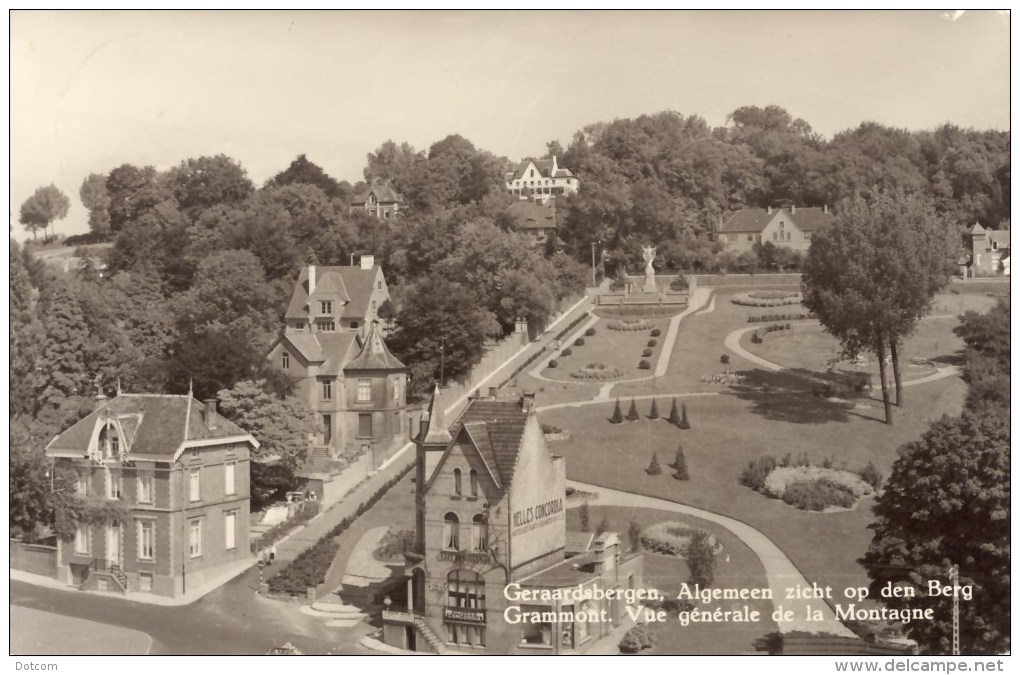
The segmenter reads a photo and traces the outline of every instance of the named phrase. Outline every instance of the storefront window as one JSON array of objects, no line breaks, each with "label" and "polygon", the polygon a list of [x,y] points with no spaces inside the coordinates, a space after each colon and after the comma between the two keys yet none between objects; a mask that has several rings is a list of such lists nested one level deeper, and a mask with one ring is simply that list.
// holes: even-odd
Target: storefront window
[{"label": "storefront window", "polygon": [[[552,646],[552,623],[544,622],[523,623],[522,644],[533,645],[541,645]],[[550,607],[544,606],[534,606],[522,605],[521,608],[522,613],[539,612],[548,612],[552,611]]]}]

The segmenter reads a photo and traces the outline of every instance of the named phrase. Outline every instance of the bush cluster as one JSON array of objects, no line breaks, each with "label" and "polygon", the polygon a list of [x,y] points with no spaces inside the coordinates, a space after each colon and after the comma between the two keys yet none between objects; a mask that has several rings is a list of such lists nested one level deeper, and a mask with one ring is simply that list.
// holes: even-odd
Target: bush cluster
[{"label": "bush cluster", "polygon": [[354,521],[373,506],[398,482],[412,470],[415,464],[411,463],[398,474],[382,485],[366,502],[362,502],[351,516],[347,516],[325,534],[311,547],[300,554],[285,568],[278,574],[270,579],[268,586],[270,593],[304,597],[308,588],[317,586],[324,582],[326,575],[339,547],[336,537],[346,531]]},{"label": "bush cluster", "polygon": [[596,329],[593,327],[589,327],[585,332],[586,337],[587,336],[594,336],[596,333]]},{"label": "bush cluster", "polygon": [[747,317],[747,323],[756,323],[782,321],[788,321],[808,319],[813,319],[817,317],[812,313],[787,313],[783,314],[751,315]]},{"label": "bush cluster", "polygon": [[649,339],[646,345],[648,347],[655,347],[657,344],[657,340],[653,338]]},{"label": "bush cluster", "polygon": [[642,351],[642,357],[651,357],[653,353],[653,349],[647,348]]},{"label": "bush cluster", "polygon": [[609,367],[601,363],[588,363],[585,367],[571,373],[571,377],[578,379],[601,380],[605,380],[614,379],[623,376],[624,372],[621,368]]},{"label": "bush cluster", "polygon": [[802,510],[821,511],[830,506],[837,506],[847,508],[852,507],[856,500],[855,496],[841,486],[825,480],[818,480],[793,483],[787,487],[782,497],[783,501]]},{"label": "bush cluster", "polygon": [[543,434],[555,434],[562,433],[563,429],[555,425],[547,424],[542,423],[541,427]]},{"label": "bush cluster", "polygon": [[651,327],[652,324],[642,319],[636,319],[634,320],[615,320],[608,323],[607,328],[618,331],[629,332],[646,330]]},{"label": "bush cluster", "polygon": [[[647,550],[675,556],[682,556],[686,555],[691,540],[699,530],[681,521],[665,521],[653,525],[645,529],[641,535],[641,545]],[[713,547],[715,543],[714,537],[710,538]]]},{"label": "bush cluster", "polygon": [[846,398],[855,393],[863,393],[871,388],[871,374],[862,372],[840,374],[832,380],[815,384],[812,389],[813,396],[824,398]]},{"label": "bush cluster", "polygon": [[769,333],[781,331],[790,329],[791,325],[788,323],[784,324],[773,324],[753,332],[751,339],[752,343],[757,344],[763,343],[764,337]]},{"label": "bush cluster", "polygon": [[657,638],[655,634],[646,624],[640,623],[632,627],[624,636],[618,646],[620,651],[625,654],[635,654],[644,649],[655,646],[657,642]]},{"label": "bush cluster", "polygon": [[794,467],[777,467],[766,477],[763,493],[775,497],[784,497],[789,486],[799,483],[826,482],[847,492],[856,498],[873,493],[873,488],[856,473],[830,468],[811,466],[798,466]]},{"label": "bush cluster", "polygon": [[566,357],[571,355],[572,354],[572,350],[569,346],[561,352],[561,356]]},{"label": "bush cluster", "polygon": [[639,362],[638,367],[640,369],[650,369],[651,365],[649,361],[644,359],[643,359]]},{"label": "bush cluster", "polygon": [[747,295],[753,299],[766,300],[774,300],[787,298],[800,295],[798,292],[790,290],[756,290],[748,293]]},{"label": "bush cluster", "polygon": [[304,501],[292,517],[272,527],[250,543],[250,550],[254,553],[267,548],[278,542],[299,526],[311,520],[320,510],[321,502]]},{"label": "bush cluster", "polygon": [[589,317],[590,313],[586,311],[576,318],[567,326],[565,328],[555,335],[554,340],[560,340],[575,327]]},{"label": "bush cluster", "polygon": [[578,337],[574,342],[574,346],[582,346],[586,343],[583,337]]},{"label": "bush cluster", "polygon": [[678,314],[686,305],[679,303],[671,303],[673,304],[655,305],[599,305],[595,311],[596,315],[608,318],[617,318],[662,317]]},{"label": "bush cluster", "polygon": [[661,329],[657,328],[653,328],[650,333],[651,338],[652,337],[659,337],[661,334]]},{"label": "bush cluster", "polygon": [[677,275],[672,281],[671,279],[669,286],[670,290],[679,291],[689,290],[689,283],[687,277],[684,275]]},{"label": "bush cluster", "polygon": [[762,307],[775,307],[787,305],[792,305],[801,303],[802,297],[800,293],[785,292],[775,292],[782,293],[783,297],[770,298],[754,297],[756,294],[765,293],[761,291],[753,291],[735,295],[731,300],[732,303],[743,306]]},{"label": "bush cluster", "polygon": [[728,364],[730,363],[730,359],[729,355],[725,354],[722,354],[720,358],[720,363],[723,364]]},{"label": "bush cluster", "polygon": [[821,467],[811,465],[805,452],[794,459],[789,453],[780,460],[771,455],[765,455],[749,463],[740,476],[741,483],[767,496],[780,499],[800,509],[819,511],[829,506],[852,507],[859,497],[873,493],[882,476],[872,462],[859,472],[854,472],[832,468],[833,461],[828,457]]},{"label": "bush cluster", "polygon": [[548,368],[555,368],[559,365],[557,360],[555,359],[551,359],[548,364]]}]

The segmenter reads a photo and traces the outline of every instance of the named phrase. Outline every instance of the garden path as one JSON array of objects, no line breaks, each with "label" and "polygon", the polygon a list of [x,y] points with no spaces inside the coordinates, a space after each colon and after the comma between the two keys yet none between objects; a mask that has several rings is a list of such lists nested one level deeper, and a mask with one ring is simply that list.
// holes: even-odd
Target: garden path
[{"label": "garden path", "polygon": [[[576,489],[597,494],[590,502],[597,505],[606,505],[630,508],[643,507],[675,512],[696,517],[716,523],[728,529],[751,549],[760,560],[765,570],[768,584],[773,596],[773,605],[790,611],[782,617],[789,620],[777,621],[780,631],[786,633],[797,631],[829,634],[852,638],[857,637],[838,620],[830,606],[820,599],[786,599],[787,589],[812,589],[811,585],[783,552],[766,536],[749,525],[729,517],[670,501],[568,480],[568,484]],[[815,613],[815,620],[807,620],[809,606]],[[839,602],[844,600],[833,591],[833,600]]]}]

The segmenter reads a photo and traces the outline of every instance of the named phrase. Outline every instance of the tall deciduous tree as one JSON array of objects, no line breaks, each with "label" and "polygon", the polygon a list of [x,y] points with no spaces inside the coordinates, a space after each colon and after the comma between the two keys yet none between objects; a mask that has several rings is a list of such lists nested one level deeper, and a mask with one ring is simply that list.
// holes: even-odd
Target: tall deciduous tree
[{"label": "tall deciduous tree", "polygon": [[193,221],[204,210],[216,205],[229,205],[242,203],[254,191],[254,187],[242,166],[223,154],[210,157],[189,158],[168,172],[166,177],[167,185],[182,211]]},{"label": "tall deciduous tree", "polygon": [[318,187],[328,196],[346,201],[350,192],[349,186],[345,187],[325,172],[321,167],[307,159],[306,155],[301,154],[291,163],[287,169],[279,173],[267,182],[266,188],[298,184],[312,185]]},{"label": "tall deciduous tree", "polygon": [[82,203],[89,212],[88,222],[91,232],[98,234],[107,234],[110,230],[110,216],[109,212],[110,200],[106,186],[107,179],[106,175],[91,173],[83,182],[79,190],[79,195]]},{"label": "tall deciduous tree", "polygon": [[1011,399],[1010,389],[1011,359],[1010,302],[1008,298],[1001,298],[987,314],[968,312],[963,315],[961,323],[954,331],[967,344],[964,377],[969,384],[967,406],[971,410],[988,410],[1002,414],[1008,419]]},{"label": "tall deciduous tree", "polygon": [[41,405],[59,405],[62,399],[85,393],[90,383],[85,356],[88,345],[88,330],[78,293],[68,280],[59,280],[44,299],[43,328],[45,335],[42,346],[43,355],[40,362],[39,399]]},{"label": "tall deciduous tree", "polygon": [[38,229],[42,229],[45,235],[46,229],[56,220],[65,218],[71,204],[67,196],[53,184],[48,186],[38,188],[22,205],[20,211],[19,222],[32,232],[34,240]]},{"label": "tall deciduous tree", "polygon": [[169,190],[153,167],[149,166],[140,168],[129,164],[124,164],[112,170],[107,177],[106,188],[109,201],[109,218],[111,231],[116,233],[148,211],[172,197]]},{"label": "tall deciduous tree", "polygon": [[287,467],[293,470],[306,461],[310,451],[310,437],[318,431],[313,413],[294,398],[279,399],[267,390],[265,380],[244,380],[236,383],[232,388],[219,391],[220,408],[226,417],[254,436],[261,444],[254,455],[255,459],[277,458]]},{"label": "tall deciduous tree", "polygon": [[12,239],[9,252],[10,340],[10,390],[10,410],[12,414],[32,415],[36,407],[38,367],[42,352],[44,332],[39,316],[39,290],[33,286],[21,247]]},{"label": "tall deciduous tree", "polygon": [[941,417],[920,440],[901,447],[890,476],[875,503],[874,539],[861,561],[872,580],[873,598],[887,585],[901,583],[915,586],[918,596],[885,598],[886,605],[897,608],[933,608],[934,620],[911,622],[905,626],[908,635],[932,653],[950,654],[953,598],[928,595],[930,579],[949,585],[948,566],[959,565],[960,585],[973,588],[973,597],[959,603],[961,652],[965,654],[997,654],[1010,650],[1010,433],[1008,420],[993,414],[965,412],[961,418]]}]

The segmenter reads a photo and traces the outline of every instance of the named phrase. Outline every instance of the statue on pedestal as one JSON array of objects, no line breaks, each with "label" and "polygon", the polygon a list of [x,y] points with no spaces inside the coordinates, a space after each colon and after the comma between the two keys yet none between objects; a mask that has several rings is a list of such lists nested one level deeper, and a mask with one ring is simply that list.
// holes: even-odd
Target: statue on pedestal
[{"label": "statue on pedestal", "polygon": [[656,247],[652,246],[644,246],[642,250],[643,259],[646,263],[645,268],[645,277],[644,292],[657,292],[655,281],[655,272],[652,264],[656,254]]}]

